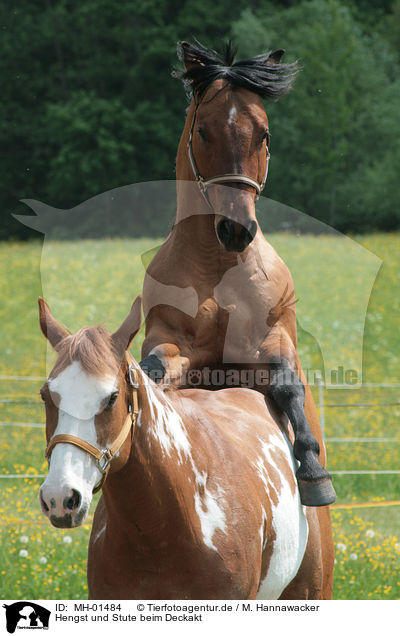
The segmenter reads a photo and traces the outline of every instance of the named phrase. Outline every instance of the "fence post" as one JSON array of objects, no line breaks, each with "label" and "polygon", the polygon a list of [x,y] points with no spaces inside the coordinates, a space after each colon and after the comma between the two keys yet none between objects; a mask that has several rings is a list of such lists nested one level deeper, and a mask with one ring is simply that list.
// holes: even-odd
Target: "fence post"
[{"label": "fence post", "polygon": [[322,434],[323,439],[325,439],[325,422],[324,403],[323,386],[322,377],[318,374],[317,380],[319,399],[319,405],[320,423]]}]

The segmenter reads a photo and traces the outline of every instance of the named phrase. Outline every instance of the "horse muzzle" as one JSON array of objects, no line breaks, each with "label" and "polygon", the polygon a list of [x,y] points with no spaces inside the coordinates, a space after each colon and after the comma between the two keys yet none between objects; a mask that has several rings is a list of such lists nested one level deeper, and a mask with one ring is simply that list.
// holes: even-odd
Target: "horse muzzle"
[{"label": "horse muzzle", "polygon": [[223,247],[228,251],[241,252],[252,242],[257,232],[257,222],[251,219],[243,224],[232,220],[226,217],[222,217],[216,224],[216,232],[218,240]]},{"label": "horse muzzle", "polygon": [[61,528],[71,528],[80,526],[87,517],[89,506],[81,492],[77,489],[70,488],[60,489],[54,491],[44,483],[39,490],[39,499],[41,508],[43,513],[49,520],[54,527]]}]

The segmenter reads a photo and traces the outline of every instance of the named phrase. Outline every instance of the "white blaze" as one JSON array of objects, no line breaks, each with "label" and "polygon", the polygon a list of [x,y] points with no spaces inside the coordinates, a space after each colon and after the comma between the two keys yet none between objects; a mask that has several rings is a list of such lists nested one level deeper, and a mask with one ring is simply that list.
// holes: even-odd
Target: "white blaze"
[{"label": "white blaze", "polygon": [[234,118],[235,118],[237,114],[237,110],[235,106],[232,106],[229,113],[228,120],[228,125],[232,125],[233,121],[234,123]]},{"label": "white blaze", "polygon": [[[56,377],[48,381],[49,391],[59,396],[59,416],[57,425],[54,435],[69,434],[77,437],[97,447],[97,437],[95,427],[95,415],[102,411],[105,399],[115,390],[115,378],[109,377],[101,379],[86,374],[79,362],[74,361]],[[92,489],[101,478],[101,474],[96,466],[94,458],[79,448],[69,444],[60,443],[53,448],[50,460],[49,473],[41,489],[47,499],[52,498],[56,501],[64,497],[67,490],[76,490],[82,495],[82,504],[89,507],[92,497]],[[56,509],[60,509],[61,502]]]}]

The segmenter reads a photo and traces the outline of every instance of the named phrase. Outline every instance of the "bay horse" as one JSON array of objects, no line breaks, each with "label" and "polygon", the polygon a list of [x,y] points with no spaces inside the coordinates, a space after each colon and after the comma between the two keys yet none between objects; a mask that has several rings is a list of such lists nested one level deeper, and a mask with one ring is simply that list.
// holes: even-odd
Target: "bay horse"
[{"label": "bay horse", "polygon": [[102,494],[95,511],[88,552],[88,586],[90,599],[320,599],[323,594],[326,565],[323,560],[322,545],[329,537],[321,536],[316,509],[302,507],[295,475],[296,464],[291,445],[270,413],[261,394],[251,389],[238,388],[218,391],[191,389],[178,390],[151,382],[130,354],[129,347],[140,326],[142,300],[138,297],[120,328],[111,335],[104,327],[86,327],[70,335],[53,316],[45,301],[39,298],[39,318],[41,330],[57,353],[55,365],[41,391],[46,410],[46,455],[49,461],[49,471],[39,494],[42,511],[56,528],[75,528],[85,521],[94,492],[102,488]]},{"label": "bay horse", "polygon": [[[270,136],[268,120],[261,98],[277,99],[289,91],[298,69],[297,64],[282,64],[283,49],[234,63],[235,52],[228,46],[224,56],[197,43],[182,42],[179,48],[185,71],[174,74],[184,81],[191,99],[176,158],[177,212],[174,227],[148,267],[144,281],[143,300],[146,319],[146,334],[142,349],[141,367],[157,381],[170,382],[180,387],[191,386],[190,378],[195,377],[198,388],[214,388],[204,377],[214,370],[227,378],[234,370],[245,371],[264,370],[268,381],[256,382],[252,387],[261,392],[283,428],[294,431],[294,454],[300,465],[296,474],[303,505],[318,507],[318,517],[322,533],[329,538],[322,547],[332,574],[334,555],[329,506],[336,498],[331,478],[326,469],[326,453],[315,404],[298,356],[294,286],[289,269],[263,235],[256,218],[255,201],[265,186],[270,154]],[[179,307],[174,301],[176,290],[186,290],[188,301]],[[166,299],[165,288],[172,289],[170,302]],[[227,380],[222,386],[231,386]]]},{"label": "bay horse", "polygon": [[[213,50],[183,42],[180,47],[186,72],[177,73],[190,88],[192,98],[178,149],[176,165],[177,189],[177,216],[173,230],[150,264],[144,281],[143,297],[146,320],[146,336],[142,350],[142,369],[184,386],[188,371],[209,368],[225,369],[233,364],[242,369],[263,368],[268,371],[268,381],[256,386],[290,421],[295,434],[294,453],[300,464],[297,475],[302,501],[307,506],[326,506],[336,499],[330,476],[325,469],[326,458],[316,409],[298,357],[295,306],[293,280],[287,267],[264,237],[256,221],[255,200],[265,186],[269,160],[269,130],[268,119],[260,98],[278,98],[290,89],[297,69],[296,64],[281,64],[283,49],[234,63],[234,52],[228,47],[224,59]],[[160,295],[159,285],[189,290],[197,297],[198,307],[195,315],[167,304],[164,293]]]}]

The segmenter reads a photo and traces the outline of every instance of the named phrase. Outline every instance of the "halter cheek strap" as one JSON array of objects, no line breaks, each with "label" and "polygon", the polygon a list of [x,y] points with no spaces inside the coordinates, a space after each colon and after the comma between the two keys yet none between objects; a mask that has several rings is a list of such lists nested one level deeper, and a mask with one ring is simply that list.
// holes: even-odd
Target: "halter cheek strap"
[{"label": "halter cheek strap", "polygon": [[252,187],[256,190],[256,200],[258,199],[265,186],[267,179],[270,155],[268,141],[266,147],[266,167],[261,183],[248,176],[238,173],[227,173],[206,179],[202,177],[199,171],[194,157],[192,143],[194,127],[199,103],[196,103],[190,130],[188,142],[188,158],[196,181],[203,196],[210,207],[212,207],[207,190],[208,186],[216,184],[229,183],[243,183]]},{"label": "halter cheek strap", "polygon": [[101,472],[102,476],[100,482],[93,488],[93,495],[101,489],[108,474],[112,460],[117,454],[127,438],[136,421],[138,413],[138,401],[137,392],[138,386],[137,371],[131,364],[128,374],[130,387],[132,387],[132,404],[129,405],[129,411],[122,428],[119,434],[112,444],[105,450],[100,449],[86,441],[73,435],[65,434],[60,434],[52,437],[45,451],[45,456],[49,461],[53,448],[60,443],[67,443],[76,446],[93,457],[96,461],[97,468]]}]

